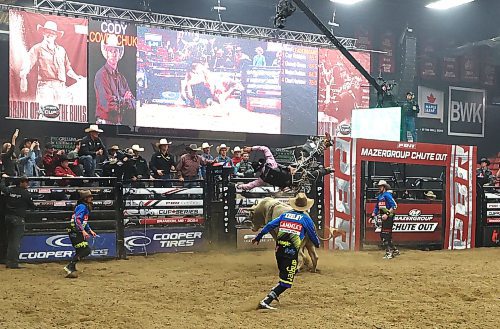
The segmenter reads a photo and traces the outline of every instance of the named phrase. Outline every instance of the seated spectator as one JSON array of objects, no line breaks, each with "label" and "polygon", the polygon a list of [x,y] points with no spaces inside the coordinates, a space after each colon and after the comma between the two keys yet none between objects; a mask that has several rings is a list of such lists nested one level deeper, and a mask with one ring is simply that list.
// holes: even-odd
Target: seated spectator
[{"label": "seated spectator", "polygon": [[490,163],[489,159],[482,157],[479,162],[480,166],[481,167],[476,170],[476,175],[478,184],[482,185],[489,184],[494,184],[494,178],[493,174],[489,168]]},{"label": "seated spectator", "polygon": [[0,157],[0,161],[2,162],[3,170],[2,172],[9,176],[18,176],[18,171],[16,167],[16,163],[17,163],[16,159],[15,148],[17,138],[19,134],[19,130],[17,128],[12,137],[10,143],[4,143],[2,147],[2,151]]},{"label": "seated spectator", "polygon": [[[37,161],[40,156],[39,141],[34,141],[34,142],[27,144],[31,146],[27,149],[26,147],[21,150],[21,154],[19,160],[18,159],[19,165],[20,176],[35,177],[39,177],[39,169],[37,165]],[[34,183],[33,181],[29,183]]]},{"label": "seated spectator", "polygon": [[69,166],[72,171],[78,176],[83,176],[83,167],[79,162],[78,157],[79,159],[78,153],[80,149],[81,145],[81,141],[80,139],[75,142],[75,146],[74,150],[70,151],[67,156],[70,161],[69,162]]},{"label": "seated spectator", "polygon": [[433,191],[429,191],[424,194],[424,195],[426,199],[426,200],[430,200],[432,201],[436,200],[437,196],[435,195]]},{"label": "seated spectator", "polygon": [[[201,157],[208,161],[212,161],[215,159],[214,158],[210,153],[210,148],[213,146],[206,142],[205,141],[202,145],[202,152]],[[206,170],[207,166],[206,165],[202,165],[200,169],[200,173],[202,178],[205,179],[206,177]]]},{"label": "seated spectator", "polygon": [[233,154],[232,161],[235,166],[242,160],[242,151],[240,147],[238,146],[236,146],[232,151]]},{"label": "seated spectator", "polygon": [[[59,158],[59,164],[55,169],[55,176],[58,177],[77,177],[77,175],[73,172],[69,166],[69,160],[66,155],[61,155]],[[70,185],[71,181],[69,180],[62,180],[59,182],[59,186],[66,186]]]},{"label": "seated spectator", "polygon": [[84,173],[86,177],[94,177],[97,164],[97,158],[103,156],[107,159],[107,151],[102,141],[99,137],[99,134],[103,132],[103,130],[99,129],[98,125],[89,125],[91,126],[84,131],[89,134],[82,139],[80,148],[78,153],[79,157],[79,162],[83,165],[84,169]]},{"label": "seated spectator", "polygon": [[42,160],[45,171],[45,176],[55,176],[55,169],[60,162],[60,158],[64,153],[63,149],[56,152],[54,147],[52,143],[47,143],[45,146],[45,153]]},{"label": "seated spectator", "polygon": [[229,147],[226,146],[226,144],[221,144],[221,145],[217,147],[218,156],[214,159],[215,166],[216,165],[221,165],[224,167],[234,167],[234,164],[232,160],[227,154]]},{"label": "seated spectator", "polygon": [[254,178],[255,172],[253,165],[251,161],[249,161],[249,153],[247,152],[243,152],[241,161],[240,162],[236,164],[236,175],[239,177],[250,178]]}]

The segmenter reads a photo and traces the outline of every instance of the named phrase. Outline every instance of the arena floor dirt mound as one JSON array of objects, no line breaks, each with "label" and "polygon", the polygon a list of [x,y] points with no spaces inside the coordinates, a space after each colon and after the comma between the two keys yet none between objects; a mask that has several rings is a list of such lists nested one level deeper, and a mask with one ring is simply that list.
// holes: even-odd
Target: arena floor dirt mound
[{"label": "arena floor dirt mound", "polygon": [[254,309],[258,302],[278,280],[273,252],[249,252],[178,254],[165,254],[146,257],[133,257],[124,261],[88,262],[78,265],[81,271],[79,279],[65,279],[61,264],[27,265],[28,269],[16,271],[0,269],[0,328],[137,328],[141,329],[158,328],[498,328],[500,309],[500,249],[479,249],[471,251],[436,251],[432,252],[404,251],[400,257],[389,261],[383,260],[381,252],[338,253],[321,252],[319,263],[321,274],[304,273],[297,277],[295,286],[282,296],[278,311],[258,311]]}]

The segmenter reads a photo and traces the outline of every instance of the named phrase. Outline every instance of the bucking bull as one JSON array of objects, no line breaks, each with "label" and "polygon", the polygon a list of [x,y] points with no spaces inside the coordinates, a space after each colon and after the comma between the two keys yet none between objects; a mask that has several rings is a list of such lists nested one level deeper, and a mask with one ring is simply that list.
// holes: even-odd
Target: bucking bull
[{"label": "bucking bull", "polygon": [[[258,231],[269,222],[284,213],[294,209],[290,206],[270,197],[266,197],[257,204],[249,209],[249,218],[252,223],[252,231],[256,232]],[[315,247],[308,237],[306,235],[299,249],[299,270],[303,270],[304,268],[308,268],[310,272],[317,272],[318,255]],[[318,237],[322,241],[328,241],[335,237],[333,229],[328,238]],[[276,241],[277,239],[277,233],[273,229],[270,233]],[[310,258],[310,262],[304,250],[307,249]]]}]

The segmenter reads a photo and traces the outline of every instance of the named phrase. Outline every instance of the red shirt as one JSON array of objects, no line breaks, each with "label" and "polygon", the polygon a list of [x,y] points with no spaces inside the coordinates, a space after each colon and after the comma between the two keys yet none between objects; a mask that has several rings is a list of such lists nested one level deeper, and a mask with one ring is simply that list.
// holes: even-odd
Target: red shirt
[{"label": "red shirt", "polygon": [[47,152],[43,157],[43,163],[45,170],[45,175],[48,176],[55,176],[55,169],[59,162],[59,156],[55,155],[51,155]]},{"label": "red shirt", "polygon": [[[71,175],[75,177],[78,176],[68,167],[69,168],[65,168],[61,166],[57,166],[55,169],[55,176],[58,177],[66,177],[69,175]],[[59,182],[60,187],[61,186],[65,186],[69,185],[69,180],[63,180]]]}]

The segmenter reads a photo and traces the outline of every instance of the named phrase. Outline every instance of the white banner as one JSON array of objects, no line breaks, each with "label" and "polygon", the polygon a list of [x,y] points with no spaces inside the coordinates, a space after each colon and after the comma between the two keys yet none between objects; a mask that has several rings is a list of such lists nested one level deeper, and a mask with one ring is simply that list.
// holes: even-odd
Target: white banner
[{"label": "white banner", "polygon": [[203,206],[203,200],[199,199],[200,200],[193,200],[125,200],[125,207],[162,207],[183,206]]},{"label": "white banner", "polygon": [[124,216],[164,216],[179,215],[183,216],[190,215],[203,215],[203,208],[199,209],[126,209],[122,212]]},{"label": "white banner", "polygon": [[143,195],[150,195],[159,194],[163,195],[178,194],[203,194],[203,188],[123,188],[123,194],[126,195],[138,194]]},{"label": "white banner", "polygon": [[444,118],[444,92],[442,91],[421,86],[418,86],[418,102],[420,109],[418,116],[419,118],[434,119],[439,119],[443,124]]}]

